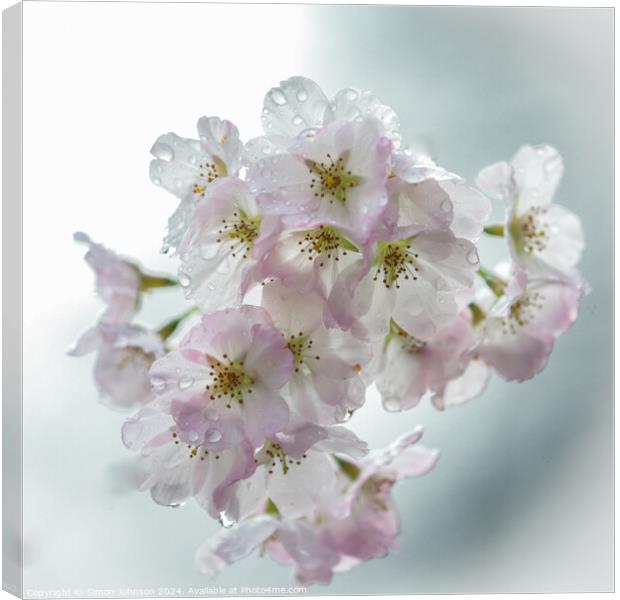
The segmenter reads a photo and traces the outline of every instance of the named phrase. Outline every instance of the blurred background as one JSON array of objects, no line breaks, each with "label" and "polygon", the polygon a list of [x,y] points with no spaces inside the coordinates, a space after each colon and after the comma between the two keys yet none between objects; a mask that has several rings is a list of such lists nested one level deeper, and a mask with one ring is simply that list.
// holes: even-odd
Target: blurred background
[{"label": "blurred background", "polygon": [[[152,268],[174,272],[174,261],[158,253],[168,216],[176,206],[175,199],[148,182],[149,149],[159,134],[170,131],[192,138],[200,115],[218,115],[236,122],[245,140],[259,134],[263,93],[283,79],[299,73],[317,80],[329,96],[347,85],[372,90],[400,115],[404,140],[424,144],[443,166],[471,180],[486,164],[511,157],[523,142],[555,145],[565,158],[565,174],[556,199],[582,217],[588,242],[581,268],[593,291],[583,300],[579,321],[557,344],[546,371],[530,382],[510,385],[494,378],[485,394],[468,405],[439,414],[427,403],[402,415],[384,413],[374,392],[349,424],[375,448],[417,424],[426,425],[425,444],[443,451],[438,468],[428,476],[403,483],[394,491],[402,522],[401,546],[386,559],[373,561],[308,592],[324,594],[610,591],[613,587],[612,212],[612,84],[613,9],[533,8],[459,8],[28,2],[24,10],[24,589],[240,586],[289,586],[289,570],[266,559],[247,558],[211,581],[196,572],[193,551],[220,527],[194,505],[166,510],[132,489],[133,466],[118,434],[123,417],[99,405],[92,377],[93,357],[69,358],[64,353],[79,334],[93,323],[102,305],[93,292],[93,278],[71,236],[77,229]],[[138,320],[156,326],[180,311],[181,295],[167,291],[147,302]],[[482,242],[481,261],[490,265],[504,253],[500,239]]]}]

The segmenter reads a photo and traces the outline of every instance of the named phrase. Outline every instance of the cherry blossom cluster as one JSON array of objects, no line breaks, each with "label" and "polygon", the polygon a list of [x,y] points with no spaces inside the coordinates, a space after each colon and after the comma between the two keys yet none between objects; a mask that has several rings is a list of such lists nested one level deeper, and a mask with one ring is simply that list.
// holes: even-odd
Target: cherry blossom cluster
[{"label": "cherry blossom cluster", "polygon": [[[94,376],[103,401],[115,409],[135,411],[122,425],[123,444],[138,453],[145,474],[142,486],[158,504],[175,507],[193,499],[225,527],[196,551],[199,570],[212,575],[256,550],[292,567],[299,584],[329,583],[334,573],[388,553],[397,543],[399,525],[390,490],[401,479],[422,475],[434,468],[439,452],[418,445],[423,430],[418,426],[382,450],[372,450],[344,423],[365,404],[368,388],[375,386],[387,411],[409,411],[427,396],[440,411],[479,396],[493,372],[507,381],[525,381],[544,369],[555,341],[576,319],[580,297],[588,288],[577,269],[584,244],[579,218],[552,200],[564,169],[560,155],[551,146],[522,146],[511,161],[484,167],[473,185],[402,143],[396,113],[372,94],[347,87],[329,99],[315,82],[294,76],[266,93],[262,115],[263,135],[243,143],[234,124],[213,116],[198,120],[198,140],[167,133],[158,138],[151,151],[150,179],[180,200],[168,223],[163,250],[178,262],[177,278],[150,273],[78,232],[76,240],[87,245],[86,260],[95,272],[97,291],[106,306],[96,325],[81,336],[71,353],[97,352]],[[157,330],[134,322],[143,294],[177,285],[183,288],[188,304]],[[481,265],[476,244],[483,232],[506,241],[508,260],[492,268]],[[504,223],[488,224],[494,202],[506,209]]]}]

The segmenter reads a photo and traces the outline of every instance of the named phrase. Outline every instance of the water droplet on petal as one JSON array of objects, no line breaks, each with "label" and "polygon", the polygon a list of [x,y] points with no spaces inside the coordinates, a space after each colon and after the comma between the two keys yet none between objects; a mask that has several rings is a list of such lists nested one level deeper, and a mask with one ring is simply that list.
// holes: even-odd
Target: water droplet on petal
[{"label": "water droplet on petal", "polygon": [[451,212],[452,208],[452,204],[450,200],[446,198],[442,201],[440,205],[440,209],[444,212],[447,213]]},{"label": "water droplet on petal", "polygon": [[161,178],[154,176],[156,177],[152,177],[152,181],[154,184],[159,186],[162,183]]},{"label": "water droplet on petal", "polygon": [[217,254],[219,247],[217,244],[203,244],[200,249],[200,254],[202,258],[206,260],[210,260],[214,258]]},{"label": "water droplet on petal", "polygon": [[301,102],[305,102],[308,98],[308,94],[305,89],[300,89],[299,91],[298,89],[296,96],[298,101]]},{"label": "water droplet on petal", "polygon": [[353,89],[347,89],[345,93],[346,98],[351,101],[355,101],[358,97],[359,95],[357,91]]},{"label": "water droplet on petal", "polygon": [[152,377],[151,379],[151,383],[154,390],[154,391],[159,393],[163,391],[166,387],[166,382],[163,378],[157,377]]},{"label": "water droplet on petal", "polygon": [[197,432],[193,431],[192,431],[188,433],[188,438],[190,442],[194,442],[198,441],[199,437],[199,435]]},{"label": "water droplet on petal", "polygon": [[203,414],[205,419],[212,421],[217,421],[219,418],[219,412],[214,408],[210,407],[206,409],[205,410]]},{"label": "water droplet on petal", "polygon": [[211,443],[216,443],[222,439],[222,434],[219,430],[215,429],[208,429],[205,434],[204,438],[206,442]]},{"label": "water droplet on petal", "polygon": [[383,406],[386,411],[391,412],[399,412],[402,410],[401,403],[398,397],[394,396],[388,396],[383,398]]},{"label": "water droplet on petal", "polygon": [[151,151],[154,156],[159,159],[168,162],[172,161],[174,158],[174,153],[169,145],[165,143],[157,142],[153,147]]},{"label": "water droplet on petal", "polygon": [[190,375],[186,375],[181,378],[180,378],[178,382],[178,386],[180,390],[185,390],[189,388],[193,385],[195,381],[193,377]]},{"label": "water droplet on petal", "polygon": [[236,522],[228,517],[225,512],[221,512],[219,518],[219,522],[221,526],[225,528],[229,528],[233,526]]},{"label": "water droplet on petal", "polygon": [[473,248],[469,250],[469,251],[466,255],[467,260],[471,265],[475,265],[479,264],[479,257],[476,248]]},{"label": "water droplet on petal", "polygon": [[276,88],[271,90],[270,95],[271,100],[277,105],[281,106],[287,103],[286,97],[280,89]]},{"label": "water droplet on petal", "polygon": [[292,123],[297,126],[302,124],[303,122],[303,118],[299,115],[295,115],[292,119]]},{"label": "water droplet on petal", "polygon": [[211,291],[214,291],[216,289],[216,285],[212,282],[210,282],[207,284],[207,288]]},{"label": "water droplet on petal", "polygon": [[188,287],[191,283],[191,278],[187,275],[185,273],[181,273],[180,275],[179,273],[179,283],[184,287]]}]

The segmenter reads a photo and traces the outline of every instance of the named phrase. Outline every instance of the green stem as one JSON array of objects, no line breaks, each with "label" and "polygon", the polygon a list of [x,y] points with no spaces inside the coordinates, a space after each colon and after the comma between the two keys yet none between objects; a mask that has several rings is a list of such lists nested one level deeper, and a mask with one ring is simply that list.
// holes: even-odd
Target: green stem
[{"label": "green stem", "polygon": [[504,291],[507,285],[507,282],[493,274],[492,272],[481,266],[476,273],[485,281],[486,284],[493,292],[497,297],[501,297],[504,293]]},{"label": "green stem", "polygon": [[178,286],[178,281],[167,277],[163,277],[159,276],[150,275],[140,272],[140,279],[139,290],[142,292],[149,291],[153,289],[160,288]]},{"label": "green stem", "polygon": [[474,326],[478,325],[478,324],[486,319],[486,313],[481,309],[479,305],[473,302],[468,305],[472,313],[473,323]]},{"label": "green stem", "polygon": [[360,471],[359,467],[337,456],[333,455],[333,457],[338,465],[340,469],[348,478],[352,480],[356,480],[359,475]]},{"label": "green stem", "polygon": [[490,225],[484,227],[483,230],[486,234],[499,237],[504,237],[504,224],[494,224]]},{"label": "green stem", "polygon": [[164,340],[168,339],[176,330],[183,320],[190,316],[198,311],[197,307],[191,307],[183,313],[177,317],[171,320],[161,327],[157,332],[161,339]]}]

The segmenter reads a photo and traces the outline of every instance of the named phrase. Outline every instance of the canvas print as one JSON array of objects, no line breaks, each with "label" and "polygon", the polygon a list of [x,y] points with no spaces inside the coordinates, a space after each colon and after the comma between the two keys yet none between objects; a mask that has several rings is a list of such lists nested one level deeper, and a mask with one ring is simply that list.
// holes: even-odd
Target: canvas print
[{"label": "canvas print", "polygon": [[[611,300],[612,114],[612,12],[606,9],[480,8],[463,7],[57,3],[28,2],[19,7],[23,26],[23,429],[22,532],[4,515],[5,573],[23,569],[23,589],[4,588],[28,598],[73,597],[230,596],[602,591],[613,589]],[[578,55],[571,36],[577,29],[592,42]]]}]

